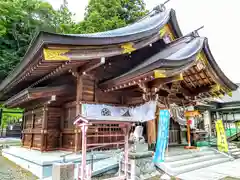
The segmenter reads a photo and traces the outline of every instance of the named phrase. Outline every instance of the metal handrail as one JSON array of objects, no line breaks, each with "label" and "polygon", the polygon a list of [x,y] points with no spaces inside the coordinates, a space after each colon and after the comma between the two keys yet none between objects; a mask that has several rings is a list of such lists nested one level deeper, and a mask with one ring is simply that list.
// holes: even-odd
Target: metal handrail
[{"label": "metal handrail", "polygon": [[[87,153],[89,151],[93,152],[93,150],[103,147],[111,145],[112,144],[103,144],[105,145],[101,145],[86,149]],[[63,158],[63,162],[67,162],[65,161],[66,159],[65,160],[66,156],[68,156],[74,154],[81,153],[82,151],[81,149],[80,151],[68,153],[68,154],[61,155],[60,157]],[[120,143],[123,143],[126,141],[120,141],[116,143],[119,143],[119,144],[117,144],[117,148],[118,147]],[[92,161],[93,159],[93,154],[92,156]]]}]

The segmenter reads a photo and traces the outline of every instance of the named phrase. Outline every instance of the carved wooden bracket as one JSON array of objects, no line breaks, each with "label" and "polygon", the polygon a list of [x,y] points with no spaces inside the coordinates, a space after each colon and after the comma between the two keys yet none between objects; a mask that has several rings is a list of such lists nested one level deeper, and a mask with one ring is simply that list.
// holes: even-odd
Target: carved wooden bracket
[{"label": "carved wooden bracket", "polygon": [[148,84],[146,83],[139,83],[138,85],[143,91],[143,97],[144,101],[155,100],[157,100],[159,95],[157,93],[159,90],[158,89],[154,87],[155,88],[149,88]]}]

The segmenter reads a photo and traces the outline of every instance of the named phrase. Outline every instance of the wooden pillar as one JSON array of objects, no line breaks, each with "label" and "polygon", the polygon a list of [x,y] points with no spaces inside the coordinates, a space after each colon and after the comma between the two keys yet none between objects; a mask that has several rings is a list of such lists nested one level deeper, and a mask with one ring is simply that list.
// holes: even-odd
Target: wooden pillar
[{"label": "wooden pillar", "polygon": [[150,147],[154,145],[155,147],[157,140],[158,125],[159,115],[159,109],[157,104],[155,115],[155,119],[147,122],[147,132],[148,144]]},{"label": "wooden pillar", "polygon": [[129,139],[130,125],[128,124],[129,125],[125,125],[127,126],[123,128],[124,134],[125,134],[124,143],[124,175],[127,179],[128,175],[128,169],[129,157],[128,159],[129,153],[129,145],[128,141]]},{"label": "wooden pillar", "polygon": [[63,138],[62,140],[63,136],[64,122],[64,109],[62,106],[62,111],[59,113],[61,113],[60,122],[60,132],[59,143],[59,147],[62,148],[62,146],[63,142],[62,144]]},{"label": "wooden pillar", "polygon": [[35,117],[34,111],[33,109],[31,116],[31,121],[32,119],[31,126],[31,139],[30,148],[34,147],[33,146],[33,142],[34,136],[33,132]]},{"label": "wooden pillar", "polygon": [[47,119],[47,114],[48,108],[47,110],[47,105],[44,105],[43,110],[43,119],[42,123],[41,138],[41,151],[45,151],[47,148],[47,123],[48,117]]},{"label": "wooden pillar", "polygon": [[[152,120],[147,122],[147,137],[148,145],[151,146],[156,143],[156,119]],[[149,88],[149,87],[147,83],[139,83],[138,86],[142,89],[143,93],[143,99],[144,101],[148,101],[152,99],[156,96],[157,88],[154,88],[153,90]]]},{"label": "wooden pillar", "polygon": [[148,144],[151,145],[156,143],[156,120],[150,120],[152,121],[148,121],[147,124],[147,132]]},{"label": "wooden pillar", "polygon": [[24,130],[26,126],[26,120],[25,115],[25,111],[24,111],[22,119],[22,128],[21,126],[22,136],[21,138],[22,142],[22,146],[24,146],[25,135]]},{"label": "wooden pillar", "polygon": [[[82,99],[82,87],[83,89],[82,80],[82,76],[78,75],[77,76],[76,81],[77,79],[76,88],[77,88],[76,91],[76,116],[80,114],[81,112],[81,106],[80,102]],[[80,147],[80,133],[81,131],[79,127],[77,126],[75,126],[75,132],[74,130],[75,134],[75,152],[79,151]]]}]

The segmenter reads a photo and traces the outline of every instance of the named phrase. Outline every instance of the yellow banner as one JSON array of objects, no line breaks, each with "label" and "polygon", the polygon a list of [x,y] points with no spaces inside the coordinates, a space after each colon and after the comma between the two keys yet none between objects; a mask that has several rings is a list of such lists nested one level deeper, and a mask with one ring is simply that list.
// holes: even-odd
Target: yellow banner
[{"label": "yellow banner", "polygon": [[240,126],[240,122],[235,122],[235,126],[239,128]]},{"label": "yellow banner", "polygon": [[225,131],[222,120],[217,120],[216,123],[217,138],[217,142],[218,150],[222,152],[228,152],[228,145],[226,137]]}]

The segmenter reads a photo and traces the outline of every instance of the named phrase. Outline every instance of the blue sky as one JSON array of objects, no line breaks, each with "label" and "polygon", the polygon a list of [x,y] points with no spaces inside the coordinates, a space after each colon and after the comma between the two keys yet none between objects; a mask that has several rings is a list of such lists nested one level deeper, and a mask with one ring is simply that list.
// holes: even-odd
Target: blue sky
[{"label": "blue sky", "polygon": [[[238,52],[240,52],[240,45],[237,43],[240,42],[240,37],[238,34],[240,31],[240,13],[239,9],[240,5],[240,0],[176,0],[172,0],[166,4],[167,8],[172,8],[176,10],[177,18],[181,29],[184,35],[186,34],[203,25],[204,25],[204,29],[198,32],[201,34],[199,35],[208,37],[211,50],[216,60],[220,67],[227,76],[228,77],[235,82],[240,82],[240,77],[238,73],[240,69],[239,57]],[[68,0],[69,8],[76,14],[75,19],[80,21],[83,17],[85,7],[87,6],[88,0]],[[161,0],[145,0],[148,9],[152,9],[156,5],[165,1]],[[64,0],[48,0],[56,9]]]}]

